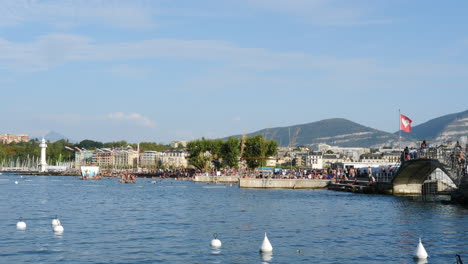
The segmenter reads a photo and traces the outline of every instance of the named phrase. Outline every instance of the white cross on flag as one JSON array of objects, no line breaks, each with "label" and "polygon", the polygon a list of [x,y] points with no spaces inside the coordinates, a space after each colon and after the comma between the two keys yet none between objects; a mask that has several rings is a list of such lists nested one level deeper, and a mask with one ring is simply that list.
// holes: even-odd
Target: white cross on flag
[{"label": "white cross on flag", "polygon": [[410,131],[411,133],[411,126],[412,120],[406,116],[401,114],[400,115],[400,130],[402,130],[409,133]]}]

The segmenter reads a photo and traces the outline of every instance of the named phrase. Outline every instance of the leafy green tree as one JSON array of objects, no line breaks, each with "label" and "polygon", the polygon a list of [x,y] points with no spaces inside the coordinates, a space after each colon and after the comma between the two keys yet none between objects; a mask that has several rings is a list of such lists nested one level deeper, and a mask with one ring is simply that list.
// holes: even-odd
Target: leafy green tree
[{"label": "leafy green tree", "polygon": [[196,168],[203,171],[208,169],[209,165],[210,157],[204,154],[206,153],[208,144],[204,138],[201,139],[203,140],[190,141],[187,145],[187,150],[189,154],[188,159],[191,164],[192,165]]},{"label": "leafy green tree", "polygon": [[100,148],[104,147],[104,144],[101,142],[90,140],[83,140],[77,145],[79,148],[92,149]]},{"label": "leafy green tree", "polygon": [[48,142],[47,153],[48,159],[53,163],[64,161],[69,161],[74,159],[74,151],[70,151],[65,148],[66,146],[71,148],[74,146],[67,141],[68,140],[62,139],[54,142]]},{"label": "leafy green tree", "polygon": [[256,136],[250,137],[246,139],[245,143],[243,159],[245,159],[248,168],[253,169],[259,167],[265,166],[267,161],[268,157],[273,156],[277,154],[277,149],[278,145],[276,141],[272,140],[266,140],[261,134]]},{"label": "leafy green tree", "polygon": [[226,140],[222,146],[221,150],[221,154],[227,166],[233,168],[238,168],[238,163],[240,152],[240,142],[239,138],[231,137]]},{"label": "leafy green tree", "polygon": [[115,148],[128,147],[126,146],[131,145],[136,148],[136,144],[134,144],[134,146],[126,141],[124,140],[120,140],[122,141],[117,141],[105,143],[103,145],[104,148]]},{"label": "leafy green tree", "polygon": [[222,139],[217,139],[215,140],[207,140],[207,151],[210,152],[211,156],[211,161],[214,167],[218,170],[226,166],[223,162],[223,158],[221,152],[224,143]]},{"label": "leafy green tree", "polygon": [[4,146],[5,146],[4,144],[0,144],[0,161],[1,161],[5,160],[8,156],[8,152],[6,150]]},{"label": "leafy green tree", "polygon": [[141,142],[140,145],[140,150],[141,152],[148,151],[157,151],[161,152],[162,151],[169,150],[171,147],[168,145],[160,144],[152,142]]}]

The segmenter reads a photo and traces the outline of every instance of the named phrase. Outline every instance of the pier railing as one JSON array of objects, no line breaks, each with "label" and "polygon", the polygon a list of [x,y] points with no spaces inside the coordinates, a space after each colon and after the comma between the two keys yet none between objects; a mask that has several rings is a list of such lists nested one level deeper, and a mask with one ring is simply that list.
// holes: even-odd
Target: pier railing
[{"label": "pier railing", "polygon": [[[442,169],[445,171],[457,186],[460,184],[462,178],[467,175],[467,171],[466,152],[462,150],[461,146],[450,147],[441,146],[437,147],[421,148],[416,150],[412,149],[409,154],[411,160],[416,159],[430,159],[439,161],[440,163],[444,165]],[[405,160],[401,161],[405,163]]]}]

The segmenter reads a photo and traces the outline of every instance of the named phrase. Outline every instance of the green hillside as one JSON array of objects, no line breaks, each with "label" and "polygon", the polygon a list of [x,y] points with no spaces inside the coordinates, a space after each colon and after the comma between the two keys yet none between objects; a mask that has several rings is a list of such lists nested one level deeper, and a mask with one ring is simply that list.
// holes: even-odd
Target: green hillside
[{"label": "green hillside", "polygon": [[269,128],[261,130],[248,134],[248,136],[263,135],[268,139],[273,139],[277,141],[280,146],[290,146],[312,145],[322,143],[345,147],[369,147],[377,145],[383,145],[388,142],[398,140],[398,137],[392,134],[361,125],[346,119],[338,118],[333,118],[311,123],[284,127]]},{"label": "green hillside", "polygon": [[468,109],[467,111],[451,114],[435,118],[412,128],[411,136],[419,140],[424,140],[422,139],[430,140],[434,140],[440,135],[448,131],[462,130],[466,130],[466,127],[458,126],[458,128],[451,128],[448,126],[459,120],[464,118],[468,118]]}]

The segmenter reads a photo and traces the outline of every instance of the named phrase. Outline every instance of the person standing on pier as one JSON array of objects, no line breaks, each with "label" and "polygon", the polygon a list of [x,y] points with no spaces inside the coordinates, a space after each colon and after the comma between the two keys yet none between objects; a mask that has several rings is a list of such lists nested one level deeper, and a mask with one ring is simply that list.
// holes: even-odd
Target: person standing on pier
[{"label": "person standing on pier", "polygon": [[409,151],[408,147],[405,147],[404,152],[404,158],[405,162],[406,160],[410,160]]},{"label": "person standing on pier", "polygon": [[427,156],[427,145],[426,140],[423,140],[420,146],[421,159],[422,158],[426,158]]}]

